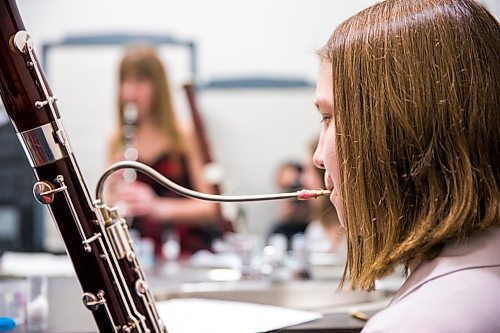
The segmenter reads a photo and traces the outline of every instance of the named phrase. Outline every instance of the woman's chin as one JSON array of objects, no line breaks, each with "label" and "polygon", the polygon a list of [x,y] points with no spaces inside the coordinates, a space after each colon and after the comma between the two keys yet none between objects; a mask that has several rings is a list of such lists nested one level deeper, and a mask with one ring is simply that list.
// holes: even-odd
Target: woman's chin
[{"label": "woman's chin", "polygon": [[329,198],[334,207],[335,207],[339,221],[342,227],[345,228],[345,221],[344,217],[343,206],[341,201],[334,189],[333,190],[332,188],[331,193]]}]

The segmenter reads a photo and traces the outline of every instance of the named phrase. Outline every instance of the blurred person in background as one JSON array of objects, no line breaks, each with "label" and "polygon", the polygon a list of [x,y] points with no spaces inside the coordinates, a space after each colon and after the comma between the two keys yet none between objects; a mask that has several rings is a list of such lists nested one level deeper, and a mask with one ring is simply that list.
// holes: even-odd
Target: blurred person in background
[{"label": "blurred person in background", "polygon": [[[294,235],[301,233],[303,234],[310,220],[310,206],[309,201],[283,200],[280,204],[279,218],[273,225],[269,234],[270,239],[274,235],[282,235],[286,237],[287,243],[287,249],[291,250],[291,241]],[[302,176],[303,178],[303,167],[301,163],[293,161],[287,161],[279,165],[276,175],[276,183],[280,192],[294,192],[303,189]]]},{"label": "blurred person in background", "polygon": [[[137,160],[150,166],[177,184],[201,192],[210,193],[211,188],[203,176],[203,164],[195,131],[191,123],[181,124],[178,120],[173,106],[172,93],[164,66],[155,49],[145,45],[134,45],[127,49],[120,63],[119,76],[117,125],[109,145],[109,162],[115,162],[125,159]],[[133,217],[132,227],[137,229],[142,237],[154,240],[156,256],[161,256],[161,249],[167,233],[174,234],[180,244],[181,256],[186,257],[201,249],[210,249],[212,240],[220,235],[214,220],[216,216],[216,204],[209,202],[182,197],[141,173],[137,173],[136,177],[127,180],[117,176],[110,187],[109,194],[113,201],[125,210],[126,216]],[[126,145],[132,146],[136,156],[125,156]],[[125,114],[132,109],[135,115]]]}]

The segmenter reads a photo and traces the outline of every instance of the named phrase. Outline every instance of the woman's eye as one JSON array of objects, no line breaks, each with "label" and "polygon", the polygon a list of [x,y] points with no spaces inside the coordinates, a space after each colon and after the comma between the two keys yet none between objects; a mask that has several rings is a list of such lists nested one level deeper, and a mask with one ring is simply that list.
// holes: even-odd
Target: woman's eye
[{"label": "woman's eye", "polygon": [[321,120],[320,123],[326,125],[328,125],[332,117],[329,115],[323,115]]}]

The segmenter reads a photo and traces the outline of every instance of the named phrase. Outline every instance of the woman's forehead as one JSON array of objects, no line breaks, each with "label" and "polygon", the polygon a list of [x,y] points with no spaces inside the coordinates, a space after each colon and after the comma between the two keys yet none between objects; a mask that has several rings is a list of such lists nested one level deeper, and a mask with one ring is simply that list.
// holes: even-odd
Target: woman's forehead
[{"label": "woman's forehead", "polygon": [[327,62],[322,62],[320,65],[318,80],[316,88],[316,94],[315,105],[320,111],[325,110],[331,108],[333,99],[332,80],[332,73],[331,64]]}]

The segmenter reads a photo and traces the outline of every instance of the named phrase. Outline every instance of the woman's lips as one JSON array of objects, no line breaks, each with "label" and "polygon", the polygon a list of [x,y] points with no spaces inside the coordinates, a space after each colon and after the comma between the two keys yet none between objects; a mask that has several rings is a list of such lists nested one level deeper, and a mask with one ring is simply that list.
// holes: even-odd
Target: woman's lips
[{"label": "woman's lips", "polygon": [[329,173],[325,173],[324,181],[325,183],[325,187],[330,191],[332,191],[334,187],[333,183],[331,179],[328,174]]}]

